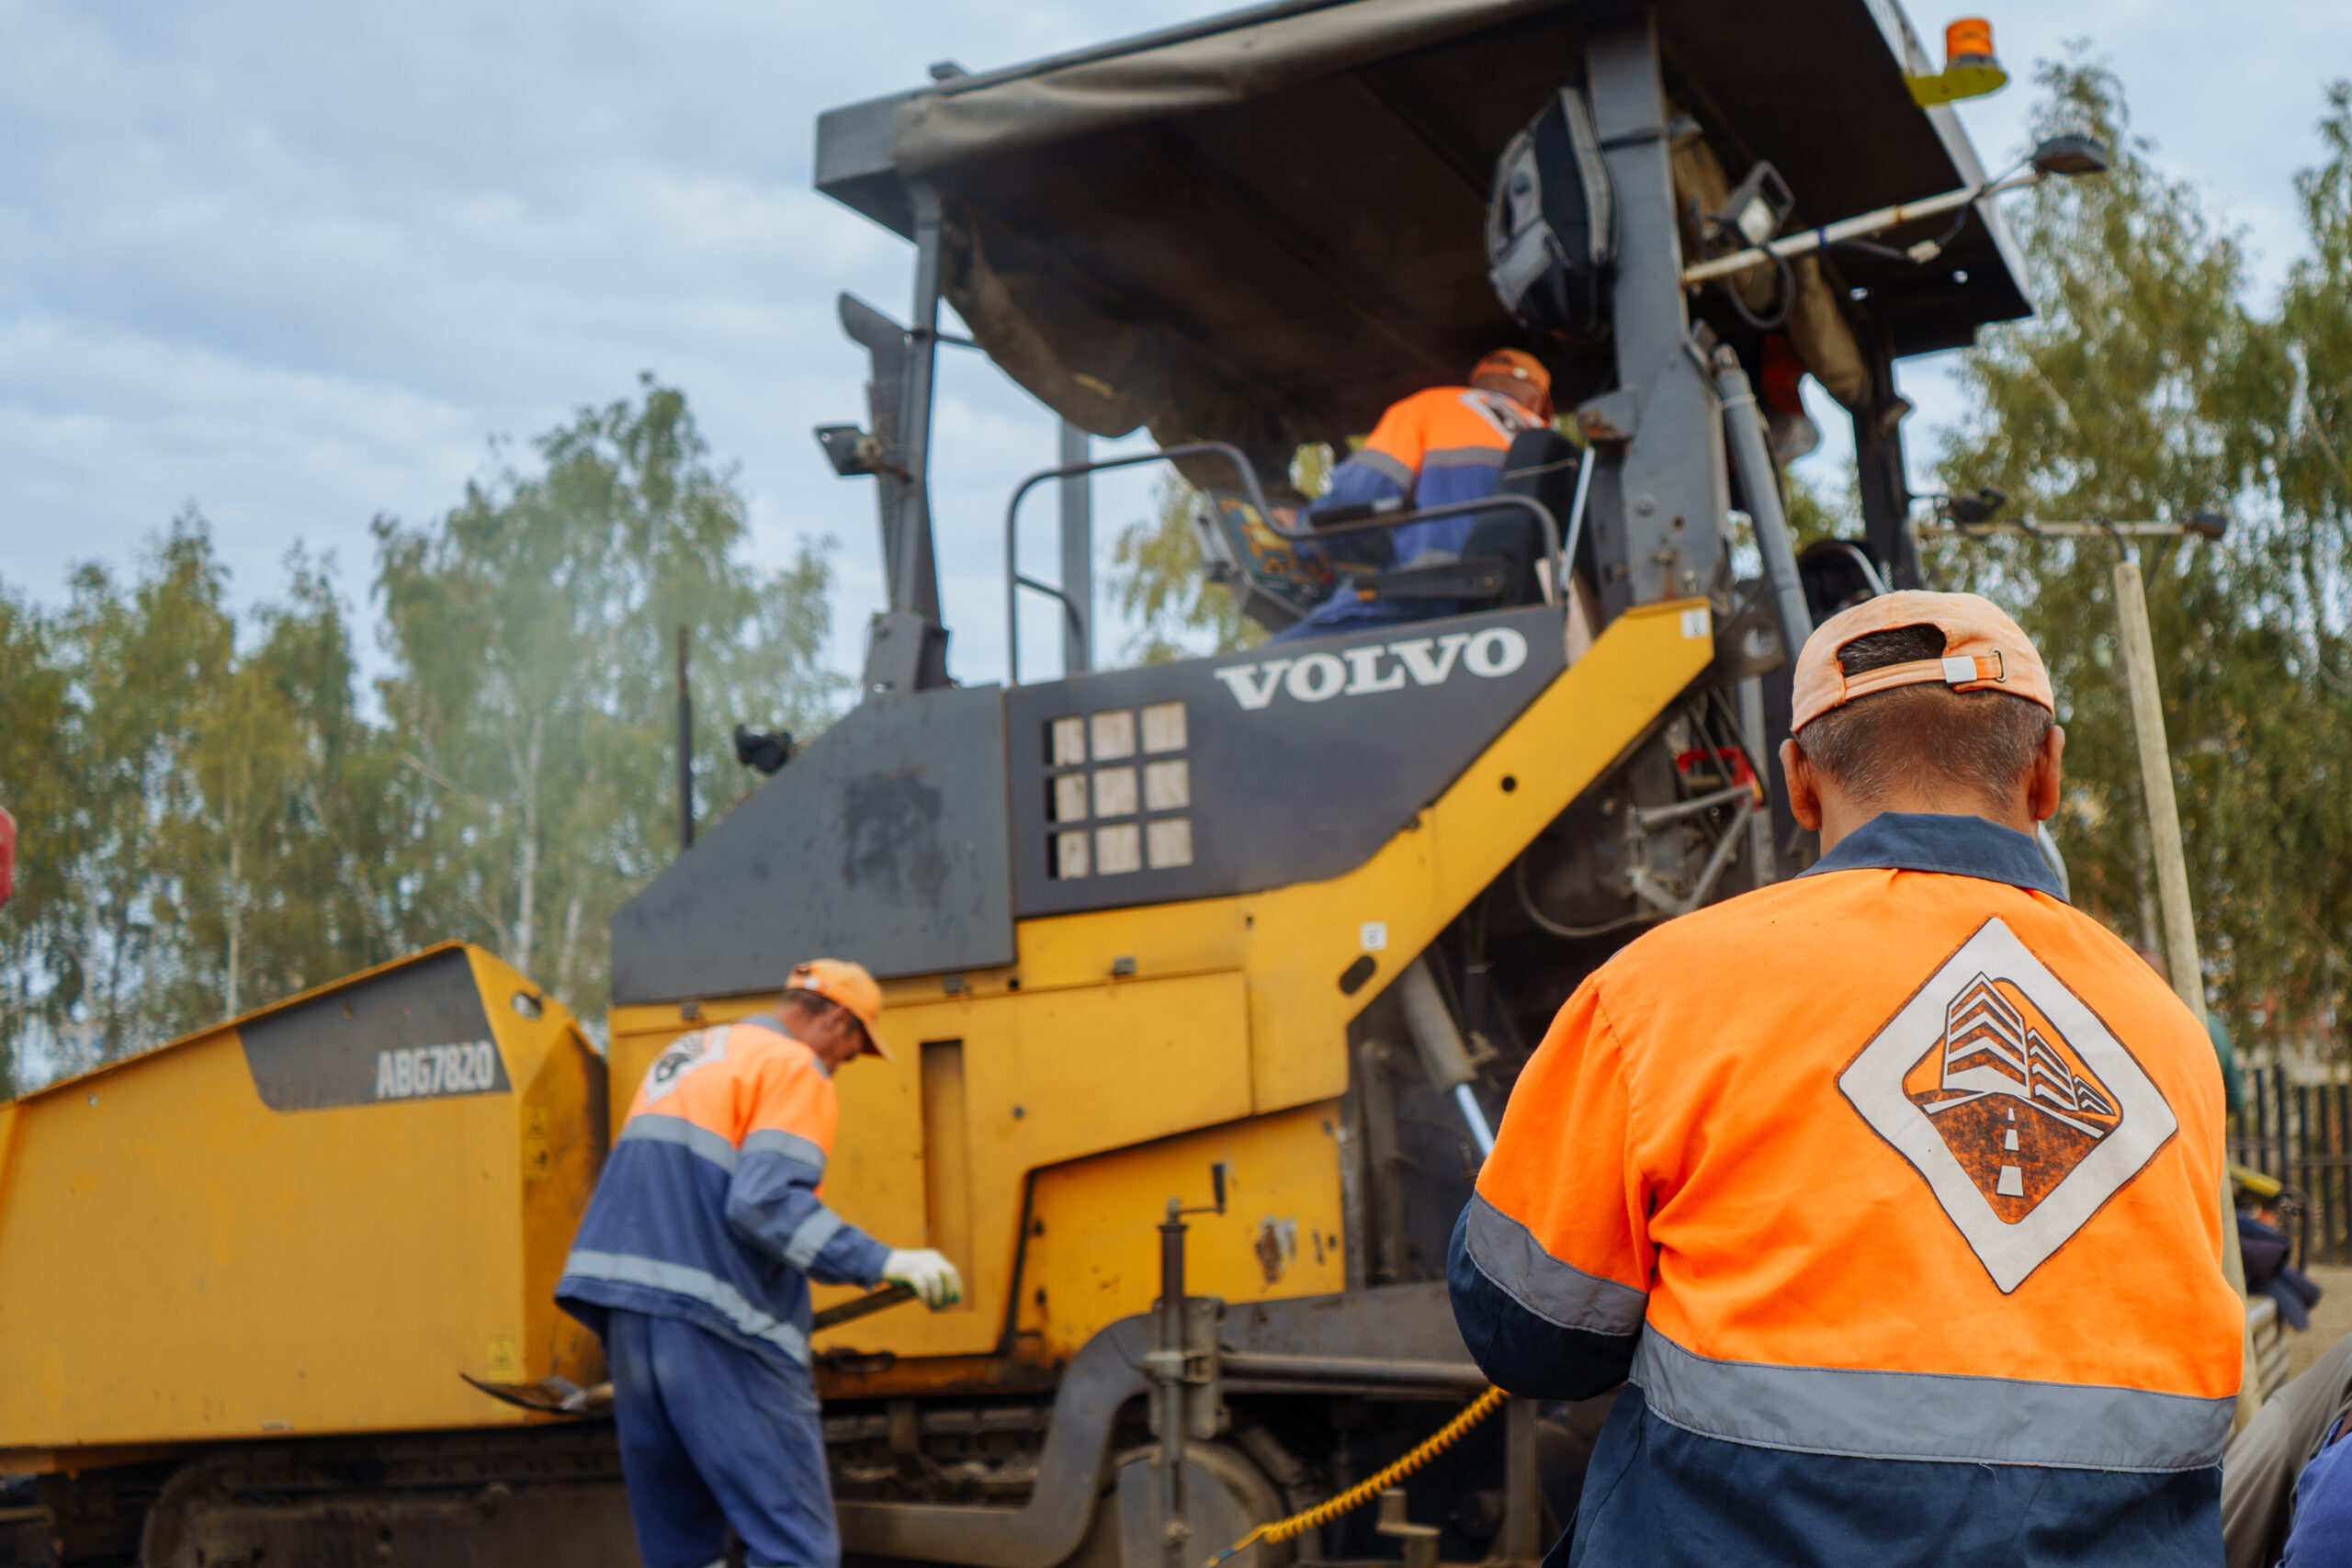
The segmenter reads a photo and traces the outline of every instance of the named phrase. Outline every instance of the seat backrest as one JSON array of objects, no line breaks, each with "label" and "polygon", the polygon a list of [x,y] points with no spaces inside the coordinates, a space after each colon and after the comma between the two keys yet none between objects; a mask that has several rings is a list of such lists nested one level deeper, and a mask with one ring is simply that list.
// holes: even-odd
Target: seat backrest
[{"label": "seat backrest", "polygon": [[[1507,452],[1496,492],[1528,496],[1546,506],[1565,536],[1570,520],[1582,450],[1550,427],[1519,433]],[[1464,558],[1498,557],[1511,563],[1513,575],[1504,603],[1515,604],[1541,603],[1544,596],[1533,566],[1545,556],[1541,532],[1532,518],[1516,511],[1482,515],[1465,541],[1462,553]],[[1591,547],[1589,536],[1579,541],[1577,566],[1591,578]]]}]

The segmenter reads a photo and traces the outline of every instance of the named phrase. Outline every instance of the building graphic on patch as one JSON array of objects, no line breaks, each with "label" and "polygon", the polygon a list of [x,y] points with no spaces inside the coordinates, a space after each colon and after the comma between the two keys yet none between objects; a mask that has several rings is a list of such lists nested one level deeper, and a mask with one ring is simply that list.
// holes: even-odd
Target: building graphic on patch
[{"label": "building graphic on patch", "polygon": [[1904,1091],[1929,1118],[1948,1147],[2004,1221],[2020,1221],[2121,1122],[2114,1096],[2088,1069],[2063,1035],[2016,983],[1980,972],[1958,990],[1944,1009],[1944,1028],[1935,1044],[1905,1077]]},{"label": "building graphic on patch", "polygon": [[[2100,1214],[2109,1200],[2146,1171],[2179,1129],[2178,1118],[2141,1060],[2094,1010],[1998,917],[1991,917],[1928,973],[1838,1076],[1838,1089],[1859,1115],[1914,1172],[2001,1292],[2014,1292]],[[2177,1048],[2193,1060],[2200,1043]]]}]

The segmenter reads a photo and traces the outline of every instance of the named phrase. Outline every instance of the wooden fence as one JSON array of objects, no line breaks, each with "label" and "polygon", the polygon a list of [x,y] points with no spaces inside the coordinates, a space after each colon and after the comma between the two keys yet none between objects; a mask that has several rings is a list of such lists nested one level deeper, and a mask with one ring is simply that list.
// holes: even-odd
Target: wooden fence
[{"label": "wooden fence", "polygon": [[[2232,1159],[2279,1179],[2301,1192],[2308,1201],[2308,1229],[2301,1238],[2301,1262],[2352,1264],[2352,1083],[2296,1083],[2276,1066],[2243,1070],[2245,1101],[2232,1121],[2228,1147]],[[2298,1228],[2290,1219],[2288,1227],[2291,1237]]]}]

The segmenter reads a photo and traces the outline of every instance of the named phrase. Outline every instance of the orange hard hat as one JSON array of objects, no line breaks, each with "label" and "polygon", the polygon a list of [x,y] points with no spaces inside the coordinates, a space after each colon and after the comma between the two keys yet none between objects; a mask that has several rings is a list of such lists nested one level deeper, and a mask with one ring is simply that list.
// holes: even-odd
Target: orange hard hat
[{"label": "orange hard hat", "polygon": [[1551,374],[1542,362],[1532,354],[1517,349],[1500,349],[1487,354],[1472,368],[1470,378],[1473,383],[1484,376],[1506,377],[1532,384],[1538,396],[1533,407],[1540,417],[1548,420],[1552,417]]},{"label": "orange hard hat", "polygon": [[860,1055],[874,1055],[887,1061],[895,1061],[876,1031],[883,1006],[879,986],[868,971],[855,963],[821,957],[795,965],[784,987],[787,996],[796,991],[817,995],[844,1008],[857,1018],[863,1028],[865,1044]]}]

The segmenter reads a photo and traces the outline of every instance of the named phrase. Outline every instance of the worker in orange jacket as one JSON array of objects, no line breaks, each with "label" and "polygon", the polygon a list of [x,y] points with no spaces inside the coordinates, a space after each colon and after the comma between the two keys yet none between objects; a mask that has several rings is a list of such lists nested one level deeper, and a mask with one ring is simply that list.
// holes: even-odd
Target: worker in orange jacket
[{"label": "worker in orange jacket", "polygon": [[639,1551],[648,1568],[703,1568],[723,1557],[730,1524],[754,1565],[835,1568],[840,1553],[809,1358],[809,1283],[906,1283],[935,1311],[961,1298],[957,1269],[936,1250],[891,1250],[824,1206],[819,1190],[839,1118],[832,1074],[859,1055],[888,1056],[876,1031],[882,996],[873,977],[858,964],[823,958],[796,966],[775,1010],[683,1035],[650,1064],[577,1235],[557,1292],[560,1304],[603,1337],[611,1372],[618,1440]]},{"label": "worker in orange jacket", "polygon": [[1575,991],[1521,1076],[1450,1250],[1453,1309],[1471,1352],[1498,1385],[1526,1396],[1587,1399],[1628,1380],[1598,1439],[1565,1555],[1568,1564],[2189,1564],[2220,1561],[2219,1462],[2240,1384],[2243,1308],[2222,1273],[2222,1089],[2213,1051],[2192,1014],[2120,939],[2067,905],[2031,834],[2058,805],[2064,743],[2043,661],[2008,616],[1975,595],[1895,592],[1826,621],[1794,670],[1793,737],[1781,750],[1790,807],[1824,849],[1810,872],[1660,926],[1622,950]]},{"label": "worker in orange jacket", "polygon": [[[1514,437],[1546,425],[1553,416],[1550,373],[1539,359],[1522,350],[1505,349],[1487,354],[1473,367],[1467,386],[1430,387],[1388,407],[1364,443],[1334,468],[1325,491],[1302,514],[1310,523],[1317,512],[1391,502],[1419,509],[1493,495]],[[1329,553],[1340,563],[1342,580],[1329,598],[1271,640],[1314,637],[1456,613],[1455,601],[1361,598],[1348,570],[1366,573],[1445,564],[1459,558],[1479,518],[1466,513],[1306,544],[1303,548]]]}]

